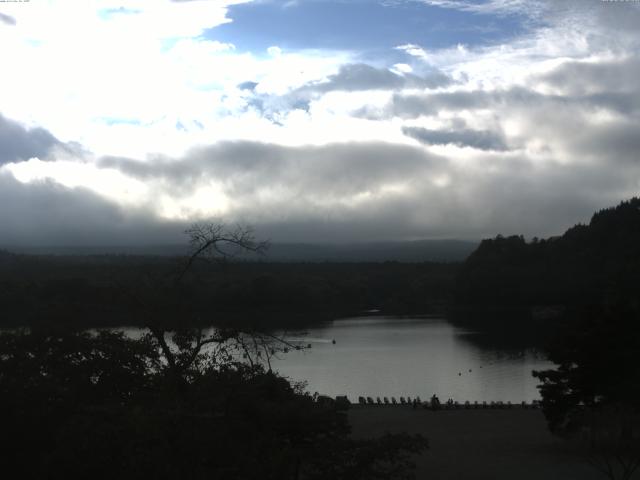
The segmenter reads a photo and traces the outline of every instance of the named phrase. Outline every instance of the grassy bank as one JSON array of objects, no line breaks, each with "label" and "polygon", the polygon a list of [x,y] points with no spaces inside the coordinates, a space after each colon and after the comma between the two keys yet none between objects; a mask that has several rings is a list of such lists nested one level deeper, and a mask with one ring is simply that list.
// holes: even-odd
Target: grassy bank
[{"label": "grassy bank", "polygon": [[426,435],[431,448],[417,459],[416,479],[445,480],[503,480],[527,480],[531,479],[560,480],[589,480],[602,478],[585,460],[565,443],[548,432],[543,414],[538,410],[513,409],[509,410],[474,410],[434,411],[406,407],[388,408],[354,406],[348,413],[355,437],[364,438],[399,432],[418,433]]}]

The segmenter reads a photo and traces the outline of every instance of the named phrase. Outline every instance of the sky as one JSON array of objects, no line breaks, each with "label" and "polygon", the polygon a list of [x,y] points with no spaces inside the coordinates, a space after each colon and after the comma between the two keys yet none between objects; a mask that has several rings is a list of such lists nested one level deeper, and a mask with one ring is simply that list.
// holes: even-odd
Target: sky
[{"label": "sky", "polygon": [[81,2],[35,0],[0,4],[0,245],[116,245],[184,242],[183,230],[193,222],[213,221],[253,226],[258,237],[278,242],[360,242],[446,238],[471,239],[514,234],[542,237],[559,234],[577,222],[587,222],[593,212],[639,194],[640,182],[640,2],[588,0],[132,0],[88,0]]}]

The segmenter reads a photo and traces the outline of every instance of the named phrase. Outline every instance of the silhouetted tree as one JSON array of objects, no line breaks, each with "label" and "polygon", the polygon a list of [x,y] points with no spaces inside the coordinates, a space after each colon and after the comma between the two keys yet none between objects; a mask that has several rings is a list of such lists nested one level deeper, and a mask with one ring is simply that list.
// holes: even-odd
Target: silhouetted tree
[{"label": "silhouetted tree", "polygon": [[456,279],[455,304],[463,313],[466,308],[471,314],[466,320],[480,319],[473,325],[480,329],[505,312],[500,327],[518,329],[534,322],[531,313],[537,306],[556,306],[558,312],[565,308],[579,307],[587,302],[614,303],[619,295],[638,297],[637,287],[640,283],[640,198],[633,198],[616,206],[594,213],[588,225],[579,224],[567,230],[562,236],[528,242],[521,236],[498,237],[483,241],[464,263]]},{"label": "silhouetted tree", "polygon": [[630,298],[611,305],[595,305],[576,308],[566,313],[564,331],[549,348],[549,359],[557,364],[557,368],[533,373],[542,383],[539,387],[542,397],[542,406],[551,431],[578,442],[590,463],[611,479],[629,479],[640,464],[640,317],[637,303]]},{"label": "silhouetted tree", "polygon": [[263,253],[268,246],[266,242],[257,242],[251,229],[245,226],[227,227],[222,223],[197,223],[184,232],[189,236],[190,252],[175,269],[163,276],[147,277],[144,293],[127,291],[137,305],[145,327],[150,331],[145,340],[155,343],[164,361],[167,373],[180,383],[189,375],[196,362],[207,361],[214,364],[226,364],[239,353],[252,365],[262,359],[270,366],[270,357],[277,351],[291,348],[300,349],[300,345],[293,345],[284,338],[248,327],[203,327],[203,323],[213,325],[213,319],[204,322],[193,304],[194,300],[192,293],[193,283],[188,283],[188,276],[193,275],[197,284],[197,273],[193,272],[198,262],[223,262],[243,252]]},{"label": "silhouetted tree", "polygon": [[346,415],[334,402],[320,402],[262,366],[276,348],[297,348],[282,338],[254,329],[223,327],[205,330],[191,307],[190,282],[198,279],[195,269],[203,255],[213,251],[215,259],[225,258],[226,248],[254,248],[253,238],[244,229],[228,235],[226,229],[210,226],[190,230],[194,250],[179,273],[153,277],[141,288],[127,293],[150,331],[137,340],[108,331],[88,332],[52,330],[6,331],[0,333],[0,447],[4,471],[26,479],[66,478],[121,479],[155,478],[160,479],[292,479],[331,478],[348,480],[378,478],[411,479],[411,455],[427,447],[426,440],[420,436],[398,435],[362,441],[352,439]]}]

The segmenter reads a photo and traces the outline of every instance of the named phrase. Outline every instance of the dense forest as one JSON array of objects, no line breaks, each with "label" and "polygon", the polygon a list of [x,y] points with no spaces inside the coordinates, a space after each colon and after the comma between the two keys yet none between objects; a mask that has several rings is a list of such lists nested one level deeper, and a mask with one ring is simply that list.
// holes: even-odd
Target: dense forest
[{"label": "dense forest", "polygon": [[[190,257],[115,256],[35,256],[0,253],[0,303],[5,327],[30,326],[29,330],[5,329],[0,335],[0,414],[6,432],[1,443],[11,469],[21,469],[23,478],[46,478],[92,476],[99,478],[209,478],[213,475],[242,479],[265,478],[412,478],[412,455],[427,449],[426,438],[401,434],[366,440],[353,440],[342,403],[312,395],[261,365],[265,356],[296,347],[267,332],[287,324],[299,326],[343,315],[383,312],[388,314],[453,313],[453,319],[465,321],[464,311],[472,313],[474,329],[498,326],[507,331],[555,330],[546,352],[557,368],[533,373],[540,379],[543,410],[553,432],[574,436],[589,426],[589,453],[619,463],[618,469],[632,474],[639,466],[640,362],[640,198],[596,213],[588,225],[576,225],[560,237],[528,242],[521,236],[484,240],[464,263],[278,263],[208,260],[200,254]],[[114,331],[86,332],[90,326],[140,325],[147,332],[138,340]],[[204,324],[219,327],[206,334]]]},{"label": "dense forest", "polygon": [[[22,303],[13,305],[13,313],[33,305],[31,328],[0,329],[0,422],[4,428],[0,444],[6,471],[19,473],[20,478],[133,478],[326,479],[412,479],[412,455],[427,449],[427,440],[421,435],[400,434],[354,440],[345,412],[350,402],[307,393],[303,385],[295,384],[271,371],[270,357],[301,346],[289,343],[286,338],[241,322],[218,322],[215,328],[204,328],[213,276],[209,258],[219,259],[224,243],[249,251],[259,251],[261,247],[246,230],[228,231],[220,225],[203,225],[190,229],[193,254],[179,262],[173,260],[131,259],[118,263],[112,259],[79,259],[75,264],[68,258],[23,258],[4,254],[5,300],[20,299]],[[113,322],[123,311],[145,331],[141,338],[128,338],[123,332],[86,330],[100,322],[94,312],[100,312]],[[264,301],[260,283],[254,296],[232,299],[245,316]],[[232,270],[241,264],[224,265]]]},{"label": "dense forest", "polygon": [[546,321],[553,321],[565,308],[592,300],[634,295],[640,282],[640,199],[634,198],[615,207],[596,212],[588,225],[577,224],[561,236],[527,241],[521,235],[483,240],[464,262],[377,263],[232,261],[212,262],[201,259],[193,266],[191,276],[173,289],[166,283],[184,263],[186,257],[127,255],[31,255],[0,252],[0,304],[3,310],[2,321],[5,326],[56,324],[90,327],[141,324],[131,291],[152,301],[162,284],[164,302],[173,297],[183,303],[205,324],[251,323],[255,326],[304,326],[338,317],[376,312],[401,315],[410,314],[449,313],[454,320],[479,328],[528,326],[544,330]]},{"label": "dense forest", "polygon": [[152,301],[159,288],[163,287],[163,301],[173,298],[181,303],[188,302],[190,310],[205,324],[214,325],[239,322],[265,326],[303,326],[342,316],[363,314],[374,310],[389,314],[409,314],[442,313],[450,300],[458,264],[425,262],[421,263],[276,263],[239,261],[211,262],[201,259],[193,265],[192,272],[178,288],[167,284],[184,262],[185,258],[171,257],[98,255],[90,256],[17,255],[6,252],[0,255],[0,304],[3,310],[2,321],[5,326],[59,324],[90,327],[136,325],[141,323],[131,291]]},{"label": "dense forest", "polygon": [[[556,319],[563,310],[588,303],[615,302],[618,297],[637,298],[640,284],[640,198],[635,198],[595,213],[587,225],[579,224],[569,229],[561,236],[544,239],[533,238],[529,243],[522,236],[498,237],[483,241],[462,265],[456,278],[454,311],[468,322],[496,322],[504,326],[519,320],[543,321]],[[463,313],[474,312],[473,316]]]}]

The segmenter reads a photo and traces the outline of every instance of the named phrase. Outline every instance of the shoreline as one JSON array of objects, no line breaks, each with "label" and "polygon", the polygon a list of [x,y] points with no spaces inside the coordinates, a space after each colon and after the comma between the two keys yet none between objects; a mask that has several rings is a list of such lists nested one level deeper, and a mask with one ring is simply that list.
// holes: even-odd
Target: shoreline
[{"label": "shoreline", "polygon": [[[397,402],[394,397],[384,397],[385,400],[389,399],[389,401],[383,402],[379,402],[380,397],[376,397],[376,401],[373,401],[372,397],[361,397],[359,403],[353,402],[349,403],[349,408],[387,408],[391,407],[395,408],[402,407],[412,409],[435,411],[478,410],[510,410],[515,409],[530,410],[539,410],[541,407],[540,400],[524,401],[519,402],[503,401],[463,401],[465,402],[453,401],[452,403],[442,402],[437,408],[433,408],[428,401],[418,400],[415,406],[410,396],[405,400],[401,396]],[[345,396],[338,396],[334,399],[339,402],[341,398],[348,398]],[[420,397],[412,397],[415,399]]]}]

